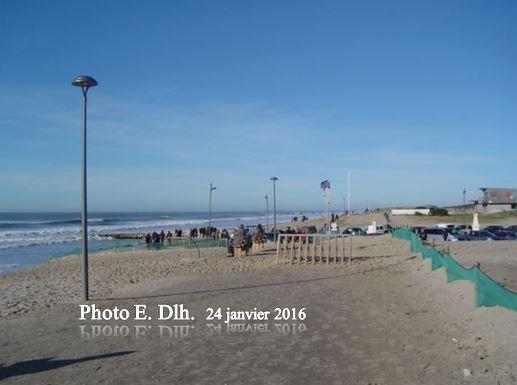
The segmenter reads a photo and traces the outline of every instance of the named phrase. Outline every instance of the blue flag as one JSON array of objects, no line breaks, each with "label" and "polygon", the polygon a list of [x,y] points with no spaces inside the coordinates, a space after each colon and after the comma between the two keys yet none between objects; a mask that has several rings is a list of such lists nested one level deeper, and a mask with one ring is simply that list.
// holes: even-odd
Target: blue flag
[{"label": "blue flag", "polygon": [[320,183],[320,188],[322,188],[325,192],[328,189],[330,189],[330,182],[329,180],[325,180]]}]

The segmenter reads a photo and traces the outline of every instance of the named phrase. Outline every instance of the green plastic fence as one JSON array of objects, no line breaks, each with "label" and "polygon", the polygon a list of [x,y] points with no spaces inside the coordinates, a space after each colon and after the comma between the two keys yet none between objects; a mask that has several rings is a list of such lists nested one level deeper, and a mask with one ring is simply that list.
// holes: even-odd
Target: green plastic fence
[{"label": "green plastic fence", "polygon": [[[113,239],[100,242],[96,242],[95,244],[90,243],[89,250],[90,253],[109,250],[113,250],[117,251],[137,247],[141,247],[143,240],[120,239]],[[78,247],[64,252],[56,252],[49,255],[48,259],[51,260],[59,258],[66,256],[75,255],[80,255],[82,252],[82,248]]]},{"label": "green plastic fence", "polygon": [[[120,251],[132,248],[141,249],[160,250],[174,248],[183,248],[190,249],[195,248],[228,247],[228,239],[213,239],[201,238],[197,239],[183,238],[172,238],[170,239],[165,239],[163,243],[153,243],[146,245],[143,240],[120,240],[116,239],[103,242],[98,242],[94,245],[90,245],[89,250],[91,252],[107,251],[109,250]],[[82,248],[76,248],[65,252],[57,252],[49,255],[48,259],[50,260],[71,255],[78,255],[82,253]]]},{"label": "green plastic fence", "polygon": [[505,288],[491,278],[476,266],[467,269],[448,254],[443,254],[432,247],[423,244],[419,237],[414,233],[408,229],[400,229],[393,230],[392,235],[397,238],[406,240],[410,242],[411,251],[421,253],[424,259],[430,258],[432,262],[432,270],[445,267],[448,282],[459,280],[469,280],[475,284],[475,298],[476,306],[500,306],[517,311],[517,293],[509,290]]},{"label": "green plastic fence", "polygon": [[200,248],[223,247],[228,247],[228,239],[219,239],[197,238],[171,238],[169,239],[165,239],[163,243],[157,243],[141,246],[149,249],[158,250],[172,248]]}]

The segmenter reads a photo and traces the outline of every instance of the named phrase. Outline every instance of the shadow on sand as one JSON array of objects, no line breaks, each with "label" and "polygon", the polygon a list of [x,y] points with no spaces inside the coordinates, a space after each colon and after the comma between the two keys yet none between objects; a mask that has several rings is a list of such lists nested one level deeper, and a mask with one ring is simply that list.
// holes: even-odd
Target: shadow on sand
[{"label": "shadow on sand", "polygon": [[38,373],[78,363],[89,361],[121,356],[133,353],[135,351],[122,351],[118,352],[94,355],[73,359],[54,359],[54,357],[45,358],[23,361],[7,366],[0,365],[0,381],[7,378],[21,375]]},{"label": "shadow on sand", "polygon": [[[218,288],[202,290],[181,292],[139,296],[114,298],[97,298],[97,300],[115,301],[122,300],[131,300],[150,299],[163,297],[187,295],[191,295],[221,292],[237,290],[254,289],[268,287],[283,286],[285,285],[300,284],[321,281],[352,276],[357,275],[361,275],[370,272],[381,270],[400,265],[409,260],[415,259],[417,256],[411,256],[402,260],[392,264],[375,267],[366,270],[349,273],[335,275],[322,277],[288,281],[251,285],[247,285],[225,288]],[[360,257],[353,260],[367,259],[372,257]]]}]

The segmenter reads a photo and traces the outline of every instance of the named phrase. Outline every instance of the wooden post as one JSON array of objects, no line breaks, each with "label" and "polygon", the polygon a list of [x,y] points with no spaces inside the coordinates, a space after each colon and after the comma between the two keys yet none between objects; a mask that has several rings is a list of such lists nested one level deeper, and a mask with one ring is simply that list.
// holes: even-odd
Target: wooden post
[{"label": "wooden post", "polygon": [[303,249],[302,237],[301,235],[297,237],[298,241],[298,264],[300,264],[302,263]]},{"label": "wooden post", "polygon": [[312,257],[311,264],[313,264],[314,266],[316,259],[316,244],[317,238],[315,235],[312,241]]},{"label": "wooden post", "polygon": [[346,257],[346,240],[347,238],[345,234],[343,237],[343,263]]},{"label": "wooden post", "polygon": [[284,258],[284,264],[286,263],[287,259],[287,255],[289,251],[288,249],[289,245],[287,242],[287,235],[285,235],[284,238],[284,253],[282,254]]},{"label": "wooden post", "polygon": [[319,255],[319,262],[321,263],[323,262],[323,258],[322,251],[323,250],[322,245],[322,241],[321,234],[318,238],[318,247],[317,251]]},{"label": "wooden post", "polygon": [[[335,238],[330,237],[329,244],[329,248],[330,250],[329,254],[329,258],[330,260],[330,256],[334,254],[334,250]],[[335,263],[335,260],[334,261]]]},{"label": "wooden post", "polygon": [[287,262],[288,254],[289,251],[288,248],[289,247],[287,235],[285,235],[283,239],[284,251],[283,255],[284,259],[284,265]]},{"label": "wooden post", "polygon": [[306,263],[306,259],[305,255],[306,253],[305,251],[306,247],[307,237],[303,238],[305,239],[305,242],[302,242],[302,238],[300,235],[300,252],[301,258],[305,259],[304,260],[304,263]]},{"label": "wooden post", "polygon": [[346,245],[346,238],[344,234],[341,239],[342,249],[342,264],[346,263],[345,262],[346,253],[345,249]]},{"label": "wooden post", "polygon": [[330,232],[329,230],[327,237],[327,266],[330,262]]},{"label": "wooden post", "polygon": [[325,255],[325,245],[323,241],[323,236],[324,235],[320,236],[320,245],[321,251],[320,262],[323,263],[323,258]]},{"label": "wooden post", "polygon": [[301,235],[296,238],[298,241],[298,264],[301,265],[302,261],[302,237]]},{"label": "wooden post", "polygon": [[352,246],[353,235],[351,235],[350,238],[350,247],[349,260],[350,264],[352,262],[353,252],[353,244]]},{"label": "wooden post", "polygon": [[298,259],[299,264],[302,264],[302,260],[304,245],[302,241],[302,235],[298,236],[298,240],[299,254],[299,261]]},{"label": "wooden post", "polygon": [[286,244],[285,235],[283,238],[279,238],[283,236],[281,233],[279,236],[278,234],[277,242],[279,245],[281,253],[281,256],[282,264],[285,264],[285,255],[286,251],[285,250]]},{"label": "wooden post", "polygon": [[277,246],[277,252],[276,254],[277,264],[279,264],[280,250],[280,243],[278,243]]},{"label": "wooden post", "polygon": [[338,234],[337,237],[335,239],[335,261],[336,265],[338,263],[339,255],[339,241],[340,239]]},{"label": "wooden post", "polygon": [[280,236],[279,237],[277,241],[277,250],[279,250],[279,262],[282,261],[283,263],[283,253],[282,244]]},{"label": "wooden post", "polygon": [[307,266],[308,262],[309,250],[309,245],[310,235],[308,235],[306,239],[305,252],[305,263]]},{"label": "wooden post", "polygon": [[294,253],[294,258],[295,258],[297,263],[299,263],[299,255],[297,245],[298,237],[294,236],[293,237],[293,247],[295,248]]},{"label": "wooden post", "polygon": [[342,260],[343,264],[345,262],[346,254],[345,250],[346,244],[346,238],[344,234],[341,242],[342,244]]},{"label": "wooden post", "polygon": [[293,264],[294,252],[294,238],[291,234],[290,238],[291,240],[290,244],[291,242],[290,259],[291,259],[290,264]]}]

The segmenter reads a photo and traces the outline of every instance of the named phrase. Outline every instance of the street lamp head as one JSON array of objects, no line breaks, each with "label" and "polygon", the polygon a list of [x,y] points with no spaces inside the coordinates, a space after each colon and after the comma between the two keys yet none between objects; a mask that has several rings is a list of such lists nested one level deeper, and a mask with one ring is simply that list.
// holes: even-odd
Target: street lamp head
[{"label": "street lamp head", "polygon": [[77,76],[72,82],[72,85],[84,88],[88,88],[93,87],[98,85],[97,81],[93,78],[89,76],[83,75],[79,75],[81,76]]},{"label": "street lamp head", "polygon": [[274,181],[274,182],[278,180],[280,178],[276,177],[271,177],[270,180]]},{"label": "street lamp head", "polygon": [[210,188],[212,189],[210,190],[216,190],[216,187],[214,186]]}]

